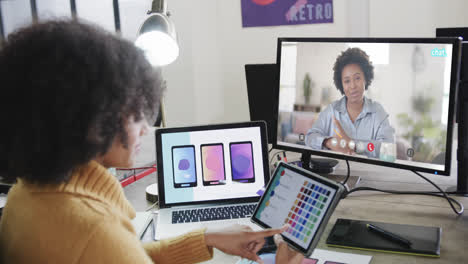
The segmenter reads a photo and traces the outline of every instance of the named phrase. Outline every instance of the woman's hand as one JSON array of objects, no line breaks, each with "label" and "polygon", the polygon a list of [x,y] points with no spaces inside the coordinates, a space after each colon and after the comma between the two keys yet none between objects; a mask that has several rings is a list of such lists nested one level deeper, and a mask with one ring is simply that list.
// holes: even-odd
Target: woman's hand
[{"label": "woman's hand", "polygon": [[[333,120],[334,124],[337,129],[336,131],[335,129],[336,136],[334,137],[328,138],[324,140],[323,145],[329,149],[334,151],[341,152],[347,154],[352,155],[356,152],[355,151],[354,149],[349,148],[349,143],[352,139],[348,136],[338,120],[333,116]],[[341,140],[345,140],[346,144],[343,148],[340,144]],[[332,144],[332,140],[336,140],[336,144]]]},{"label": "woman's hand", "polygon": [[217,230],[212,230],[208,229],[205,233],[205,241],[208,246],[214,247],[228,254],[237,255],[247,259],[263,263],[256,253],[261,249],[265,242],[265,237],[267,237],[284,232],[287,228],[287,225],[279,229],[270,229],[259,231],[253,231],[250,227],[243,225],[234,225],[229,227]]},{"label": "woman's hand", "polygon": [[274,236],[275,245],[276,243],[278,250],[277,248],[275,263],[288,264],[299,264],[303,262],[304,256],[300,253],[290,248],[283,240],[281,236],[277,234],[277,235]]}]

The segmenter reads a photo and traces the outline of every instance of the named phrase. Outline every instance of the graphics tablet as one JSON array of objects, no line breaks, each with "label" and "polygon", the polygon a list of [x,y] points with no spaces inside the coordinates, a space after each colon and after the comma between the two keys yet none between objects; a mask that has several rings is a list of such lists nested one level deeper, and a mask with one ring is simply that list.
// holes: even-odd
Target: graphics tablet
[{"label": "graphics tablet", "polygon": [[281,162],[273,174],[271,179],[263,195],[260,200],[252,217],[253,222],[265,228],[279,228],[286,224],[290,226],[286,231],[282,233],[283,239],[291,246],[300,252],[307,256],[311,254],[319,240],[322,233],[330,217],[337,205],[344,190],[342,185],[311,172],[301,168]]}]

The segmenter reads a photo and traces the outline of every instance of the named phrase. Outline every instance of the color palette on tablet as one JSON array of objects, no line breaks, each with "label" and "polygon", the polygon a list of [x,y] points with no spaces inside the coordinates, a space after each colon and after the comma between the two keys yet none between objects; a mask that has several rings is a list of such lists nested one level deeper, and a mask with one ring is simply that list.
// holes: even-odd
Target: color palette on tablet
[{"label": "color palette on tablet", "polygon": [[282,235],[306,249],[313,239],[333,199],[336,192],[335,189],[320,182],[306,177],[296,172],[286,168],[276,171],[276,172],[267,191],[264,195],[255,216],[257,218],[266,224],[274,228],[287,224],[291,227]]},{"label": "color palette on tablet", "polygon": [[310,180],[304,180],[303,185],[300,189],[293,204],[290,208],[288,215],[284,222],[290,225],[290,227],[287,231],[292,237],[302,242],[307,244],[311,239],[315,233],[318,222],[324,213],[325,207],[331,193],[331,191],[324,187],[321,187],[318,183],[314,183]]}]

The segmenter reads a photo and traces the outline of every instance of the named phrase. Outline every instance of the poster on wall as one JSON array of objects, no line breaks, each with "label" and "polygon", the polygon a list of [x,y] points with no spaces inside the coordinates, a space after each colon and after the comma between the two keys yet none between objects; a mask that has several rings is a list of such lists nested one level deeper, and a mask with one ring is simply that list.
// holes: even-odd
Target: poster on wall
[{"label": "poster on wall", "polygon": [[242,23],[244,27],[277,26],[282,25],[316,24],[319,23],[333,23],[333,0],[241,0]]}]

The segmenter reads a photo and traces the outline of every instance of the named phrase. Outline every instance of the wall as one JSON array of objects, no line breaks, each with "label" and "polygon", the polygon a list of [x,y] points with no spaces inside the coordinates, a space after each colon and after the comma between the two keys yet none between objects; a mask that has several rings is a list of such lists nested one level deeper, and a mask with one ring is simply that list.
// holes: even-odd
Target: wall
[{"label": "wall", "polygon": [[[299,103],[304,103],[305,101],[303,93],[303,83],[306,72],[310,74],[311,81],[313,81],[315,85],[311,92],[312,95],[309,102],[313,105],[320,105],[322,96],[323,89],[328,89],[331,101],[336,100],[342,96],[340,92],[336,88],[333,81],[333,68],[336,58],[341,52],[348,47],[344,44],[335,44],[333,45],[310,43],[304,44],[298,44],[298,63],[296,73],[296,101]],[[326,107],[327,103],[321,107]]]},{"label": "wall", "polygon": [[443,1],[431,0],[394,0],[390,1],[386,0],[371,0],[369,3],[369,27],[369,35],[373,37],[435,37],[435,29],[438,27],[468,27],[468,18],[467,14],[468,6],[468,1],[464,0],[447,0]]},{"label": "wall", "polygon": [[165,99],[166,118],[168,126],[177,126],[201,123],[209,123],[213,120],[221,120],[223,113],[223,86],[221,86],[220,76],[224,69],[218,63],[218,38],[216,18],[217,6],[217,0],[204,0],[202,4],[198,1],[172,1],[168,3],[168,8],[176,25],[180,47],[180,54],[176,62],[166,67],[164,72],[168,87]]}]

